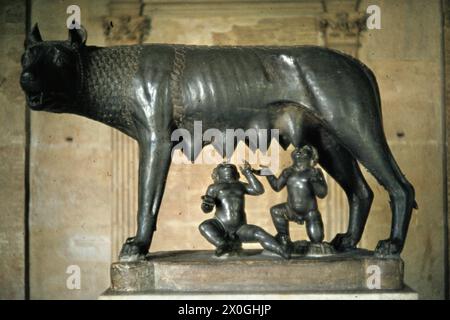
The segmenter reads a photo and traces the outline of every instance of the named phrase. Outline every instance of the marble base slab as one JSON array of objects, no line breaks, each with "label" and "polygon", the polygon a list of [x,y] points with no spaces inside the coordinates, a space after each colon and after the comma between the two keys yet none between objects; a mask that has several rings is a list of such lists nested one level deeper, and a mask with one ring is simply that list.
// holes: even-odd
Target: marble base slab
[{"label": "marble base slab", "polygon": [[98,300],[245,300],[335,300],[418,300],[418,294],[406,285],[402,290],[394,291],[373,290],[369,291],[351,292],[306,292],[262,293],[247,293],[243,294],[234,292],[225,293],[207,293],[195,292],[191,293],[175,292],[155,292],[138,293],[116,292],[109,289],[100,296]]},{"label": "marble base slab", "polygon": [[167,292],[173,294],[181,292],[219,294],[223,292],[241,294],[245,293],[270,294],[274,293],[286,295],[302,292],[325,292],[347,292],[360,294],[364,292],[371,294],[379,290],[388,290],[392,292],[399,292],[404,289],[403,278],[403,262],[399,257],[387,258],[376,258],[371,251],[359,250],[354,252],[314,257],[296,256],[289,260],[285,260],[275,255],[257,250],[247,250],[245,255],[221,258],[214,257],[213,251],[183,251],[161,252],[149,254],[146,260],[135,262],[121,262],[113,263],[111,267],[111,286],[109,293],[120,293]]}]

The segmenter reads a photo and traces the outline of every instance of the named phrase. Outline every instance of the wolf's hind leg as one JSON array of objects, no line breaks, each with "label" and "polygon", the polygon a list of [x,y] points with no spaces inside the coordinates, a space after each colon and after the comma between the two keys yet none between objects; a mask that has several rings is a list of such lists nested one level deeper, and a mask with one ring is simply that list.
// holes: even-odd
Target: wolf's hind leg
[{"label": "wolf's hind leg", "polygon": [[349,152],[343,147],[338,142],[334,137],[324,130],[315,133],[315,144],[318,150],[319,156],[319,163],[324,169],[343,189],[348,199],[349,207],[349,218],[348,229],[346,233],[336,235],[332,242],[333,246],[338,250],[345,250],[354,249],[361,238],[367,219],[373,199],[373,193],[362,174],[357,162]]}]

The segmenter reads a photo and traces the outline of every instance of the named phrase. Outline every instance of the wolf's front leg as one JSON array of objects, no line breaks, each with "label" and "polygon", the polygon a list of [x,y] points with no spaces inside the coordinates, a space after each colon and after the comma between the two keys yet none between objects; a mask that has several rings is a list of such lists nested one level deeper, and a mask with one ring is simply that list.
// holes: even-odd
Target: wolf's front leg
[{"label": "wolf's front leg", "polygon": [[133,261],[144,258],[150,247],[154,231],[156,230],[157,217],[163,195],[166,180],[171,161],[171,149],[172,145],[169,139],[160,137],[151,139],[142,139],[139,143],[140,154],[139,169],[138,202],[138,227],[136,236],[127,239],[121,250],[119,258],[122,261]]}]

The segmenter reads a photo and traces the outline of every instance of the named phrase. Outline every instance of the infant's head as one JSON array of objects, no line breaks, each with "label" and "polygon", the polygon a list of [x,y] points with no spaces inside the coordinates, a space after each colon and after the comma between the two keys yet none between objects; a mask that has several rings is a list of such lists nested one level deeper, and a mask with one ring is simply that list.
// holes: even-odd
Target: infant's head
[{"label": "infant's head", "polygon": [[232,164],[228,163],[221,163],[214,169],[212,175],[212,179],[216,182],[229,182],[239,180],[240,176],[236,166]]},{"label": "infant's head", "polygon": [[301,148],[297,148],[292,152],[291,157],[294,162],[294,163],[298,163],[307,164],[313,166],[317,164],[318,159],[318,155],[317,151],[314,147],[309,145],[306,145]]}]

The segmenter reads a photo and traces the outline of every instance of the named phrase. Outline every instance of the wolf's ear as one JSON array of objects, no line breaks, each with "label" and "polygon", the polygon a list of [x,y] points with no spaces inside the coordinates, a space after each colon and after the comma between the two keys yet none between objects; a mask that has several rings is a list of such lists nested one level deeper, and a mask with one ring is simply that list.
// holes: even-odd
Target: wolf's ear
[{"label": "wolf's ear", "polygon": [[33,27],[31,31],[26,38],[25,43],[25,47],[27,47],[33,44],[40,42],[44,41],[43,40],[38,27],[38,26],[37,22]]},{"label": "wolf's ear", "polygon": [[78,28],[69,29],[69,40],[71,44],[76,44],[80,46],[83,45],[85,45],[87,38],[87,33],[86,29],[82,26],[81,26]]}]

